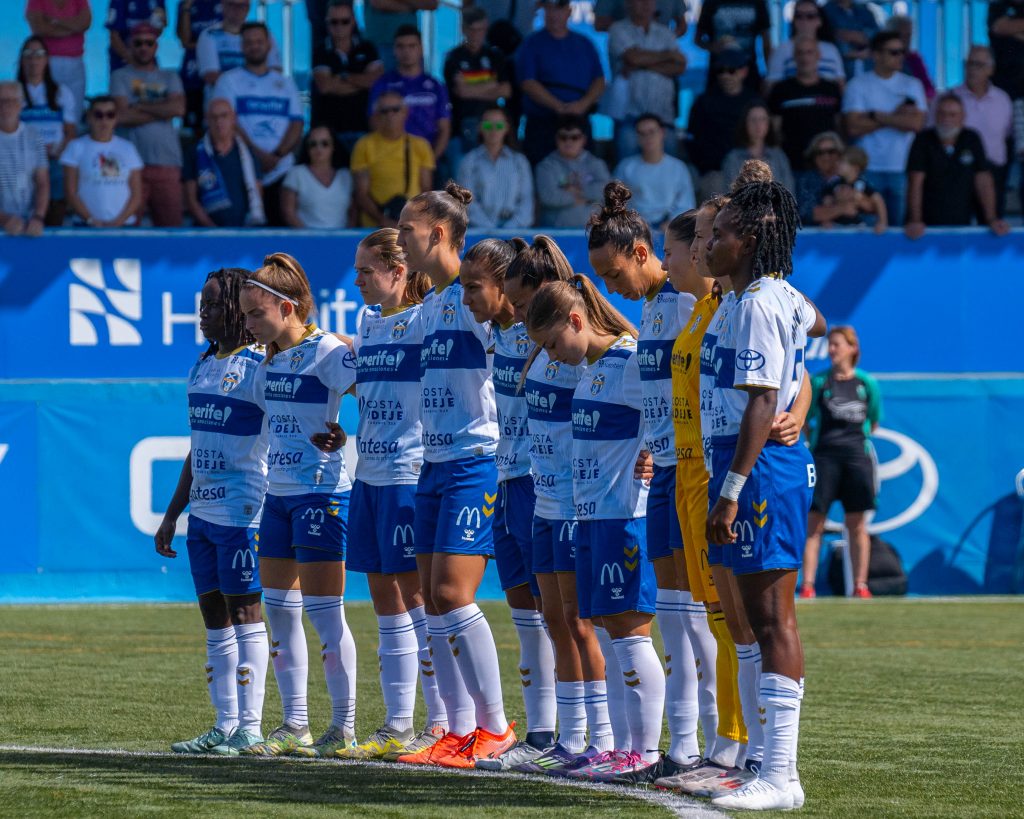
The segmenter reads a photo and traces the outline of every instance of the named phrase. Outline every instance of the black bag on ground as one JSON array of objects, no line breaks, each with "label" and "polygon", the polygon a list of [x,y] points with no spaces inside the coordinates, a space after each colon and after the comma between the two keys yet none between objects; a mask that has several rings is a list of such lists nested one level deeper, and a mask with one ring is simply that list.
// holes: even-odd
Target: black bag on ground
[{"label": "black bag on ground", "polygon": [[[908,589],[908,579],[899,556],[892,545],[876,536],[871,536],[868,583],[869,589],[874,596],[901,596],[906,594]],[[842,559],[838,553],[833,552],[828,569],[828,582],[833,594],[840,597],[845,593],[843,576]]]}]

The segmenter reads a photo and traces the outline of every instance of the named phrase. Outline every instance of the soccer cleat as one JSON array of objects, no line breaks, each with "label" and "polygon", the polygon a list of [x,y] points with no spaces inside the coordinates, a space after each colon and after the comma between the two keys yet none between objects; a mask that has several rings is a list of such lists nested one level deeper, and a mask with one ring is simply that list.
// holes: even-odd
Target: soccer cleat
[{"label": "soccer cleat", "polygon": [[709,780],[704,780],[696,789],[689,791],[693,795],[712,798],[738,790],[756,779],[757,773],[749,769],[736,769],[719,777]]},{"label": "soccer cleat", "polygon": [[571,779],[590,781],[606,781],[603,777],[614,769],[618,770],[620,766],[626,763],[631,756],[630,752],[615,750],[601,752],[587,764],[573,770],[566,772],[566,776]]},{"label": "soccer cleat", "polygon": [[861,599],[869,599],[873,598],[873,595],[866,584],[857,584],[853,592],[853,597]]},{"label": "soccer cleat", "polygon": [[800,599],[812,599],[816,598],[816,592],[813,585],[805,584],[801,587],[799,595]]},{"label": "soccer cleat", "polygon": [[734,810],[791,810],[794,806],[794,796],[789,789],[780,789],[765,780],[757,778],[737,790],[714,797],[712,801],[713,806]]},{"label": "soccer cleat", "polygon": [[277,728],[264,740],[239,751],[239,755],[264,756],[275,757],[289,754],[301,747],[307,747],[312,744],[312,737],[307,726],[298,727],[284,724]]},{"label": "soccer cleat", "polygon": [[798,776],[791,775],[788,786],[790,792],[793,797],[793,809],[798,809],[802,807],[805,801],[805,794]]},{"label": "soccer cleat", "polygon": [[652,785],[661,775],[663,767],[663,760],[661,756],[653,763],[646,761],[638,752],[630,752],[626,759],[617,764],[607,774],[595,776],[594,781],[611,783],[628,786],[642,787]]},{"label": "soccer cleat", "polygon": [[527,760],[514,765],[510,769],[523,773],[527,773],[551,775],[557,775],[573,763],[580,756],[569,751],[562,744],[557,744],[531,760]]},{"label": "soccer cleat", "polygon": [[217,727],[213,728],[193,739],[173,743],[170,748],[174,753],[187,754],[203,754],[211,752],[213,748],[227,742],[229,737],[227,733]]},{"label": "soccer cleat", "polygon": [[497,735],[478,727],[474,733],[474,740],[472,746],[464,750],[458,759],[454,757],[449,757],[439,763],[447,767],[475,767],[477,760],[488,759],[497,759],[510,750],[517,744],[517,738],[513,730],[515,722],[509,724],[503,734]]},{"label": "soccer cleat", "polygon": [[524,741],[520,741],[499,756],[491,756],[483,758],[477,758],[475,767],[482,770],[501,771],[515,769],[518,765],[531,762],[544,754],[546,749],[540,749]]},{"label": "soccer cleat", "polygon": [[703,786],[705,782],[731,775],[735,775],[740,769],[727,767],[706,759],[703,764],[687,772],[679,774],[671,778],[673,782],[670,789],[683,793],[694,793]]},{"label": "soccer cleat", "polygon": [[572,772],[588,766],[604,753],[593,746],[588,746],[581,754],[575,755],[571,763],[563,768],[550,770],[549,775],[557,777],[566,777]]},{"label": "soccer cleat", "polygon": [[293,755],[309,758],[324,758],[336,756],[337,751],[354,747],[356,743],[354,735],[346,732],[340,727],[332,725],[327,731],[311,744],[300,745],[290,750]]},{"label": "soccer cleat", "polygon": [[464,736],[457,735],[451,732],[446,732],[435,742],[425,746],[412,753],[401,755],[395,760],[400,763],[421,765],[438,764],[435,758],[457,753],[462,746],[471,741],[473,737],[472,733]]},{"label": "soccer cleat", "polygon": [[381,759],[393,762],[398,756],[411,752],[409,746],[414,737],[411,727],[405,731],[397,731],[390,726],[386,725],[380,728],[364,742],[347,747],[342,747],[337,750],[334,756],[345,759]]},{"label": "soccer cleat", "polygon": [[444,767],[457,768],[473,768],[475,761],[473,751],[476,741],[476,730],[463,737],[462,743],[458,745],[447,745],[444,749],[439,748],[440,743],[435,747],[436,751],[431,758],[431,763]]},{"label": "soccer cleat", "polygon": [[227,741],[211,749],[211,753],[219,755],[232,756],[238,756],[243,749],[264,742],[263,738],[259,733],[255,733],[240,729],[235,731]]},{"label": "soccer cleat", "polygon": [[706,761],[701,758],[696,758],[691,762],[684,764],[679,763],[666,755],[663,759],[662,773],[654,783],[656,787],[673,791],[679,787],[678,781],[684,776],[705,765]]}]

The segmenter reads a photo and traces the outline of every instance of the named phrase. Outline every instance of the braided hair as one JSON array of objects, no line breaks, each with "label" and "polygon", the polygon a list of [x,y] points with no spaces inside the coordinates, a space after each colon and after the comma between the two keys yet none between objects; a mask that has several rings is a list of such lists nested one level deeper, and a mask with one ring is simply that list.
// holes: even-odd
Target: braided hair
[{"label": "braided hair", "polygon": [[771,275],[786,278],[793,272],[792,256],[800,221],[795,197],[783,186],[776,181],[746,183],[732,193],[728,206],[733,213],[736,227],[740,233],[754,236],[757,243],[752,272],[755,278]]},{"label": "braided hair", "polygon": [[[245,317],[239,305],[239,295],[243,285],[250,276],[250,271],[234,267],[220,269],[210,272],[205,281],[216,280],[220,286],[223,308],[225,338],[233,345],[232,349],[252,343],[253,339],[247,330],[245,324]],[[221,351],[217,342],[211,342],[207,349],[201,357],[206,358]]]}]

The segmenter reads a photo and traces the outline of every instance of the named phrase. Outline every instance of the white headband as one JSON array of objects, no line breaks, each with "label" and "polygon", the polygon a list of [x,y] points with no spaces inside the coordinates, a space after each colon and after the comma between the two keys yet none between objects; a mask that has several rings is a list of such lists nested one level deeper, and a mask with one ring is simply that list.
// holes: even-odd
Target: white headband
[{"label": "white headband", "polygon": [[246,285],[250,285],[258,287],[281,299],[290,303],[297,307],[299,306],[299,302],[283,293],[273,288],[268,285],[254,279],[246,279]]}]

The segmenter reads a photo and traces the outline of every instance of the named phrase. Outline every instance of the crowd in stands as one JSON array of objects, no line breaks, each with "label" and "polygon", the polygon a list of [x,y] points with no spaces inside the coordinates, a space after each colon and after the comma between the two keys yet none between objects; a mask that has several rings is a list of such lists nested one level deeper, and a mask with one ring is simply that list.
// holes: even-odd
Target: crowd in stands
[{"label": "crowd in stands", "polygon": [[[710,53],[707,85],[691,106],[685,129],[677,129],[678,80],[688,69],[678,38],[687,30],[685,0],[596,0],[594,28],[608,32],[608,81],[593,41],[570,28],[571,0],[540,0],[542,27],[532,30],[536,6],[521,0],[466,0],[462,14],[463,42],[446,56],[442,78],[427,74],[417,12],[436,9],[438,0],[365,0],[362,32],[350,0],[306,0],[314,39],[311,88],[301,89],[281,69],[280,49],[264,23],[250,21],[251,0],[177,0],[174,32],[185,50],[182,66],[161,65],[158,44],[170,21],[166,0],[109,0],[109,93],[85,100],[84,34],[94,22],[89,0],[27,0],[25,15],[33,33],[23,44],[12,81],[0,83],[0,220],[7,235],[39,235],[45,225],[234,227],[262,225],[325,229],[393,226],[405,200],[452,177],[476,192],[470,225],[481,228],[582,227],[612,175],[632,188],[638,209],[654,227],[722,189],[747,159],[762,159],[797,197],[805,226],[901,226],[914,239],[931,226],[986,224],[998,236],[1009,230],[1004,218],[1010,164],[1024,152],[1024,0],[990,3],[989,46],[972,46],[965,62],[965,83],[938,92],[919,54],[911,50],[912,22],[903,16],[881,22],[867,5],[853,0],[796,0],[787,36],[774,49],[766,0],[704,0],[696,20],[695,43]],[[600,110],[615,122],[612,142],[594,143],[590,116]]]}]

